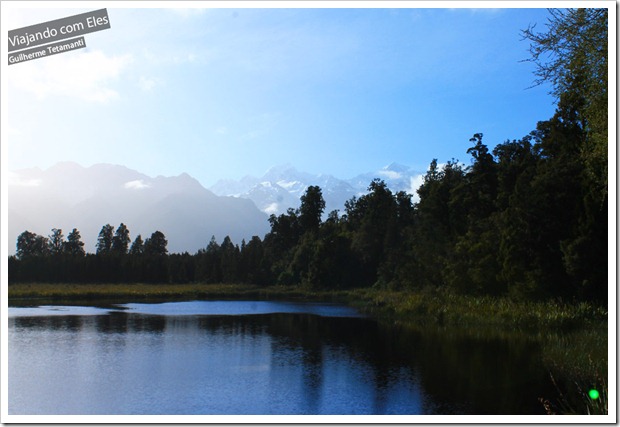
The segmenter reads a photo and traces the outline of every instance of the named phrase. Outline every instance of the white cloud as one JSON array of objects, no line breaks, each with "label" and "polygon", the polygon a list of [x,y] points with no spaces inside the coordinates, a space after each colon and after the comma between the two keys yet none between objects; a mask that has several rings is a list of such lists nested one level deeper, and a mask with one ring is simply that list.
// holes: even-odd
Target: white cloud
[{"label": "white cloud", "polygon": [[146,92],[150,92],[155,86],[159,84],[158,80],[153,78],[149,78],[142,76],[140,76],[138,83],[140,89]]},{"label": "white cloud", "polygon": [[9,185],[15,186],[28,187],[35,187],[40,185],[42,181],[39,179],[30,179],[24,178],[14,172],[10,171],[7,173],[8,177],[8,181]]},{"label": "white cloud", "polygon": [[293,187],[302,185],[303,184],[298,181],[286,181],[282,180],[277,182],[277,184],[283,188],[290,191]]},{"label": "white cloud", "polygon": [[378,173],[378,174],[390,179],[397,179],[401,178],[402,175],[398,172],[389,170],[380,170]]},{"label": "white cloud", "polygon": [[415,203],[419,201],[419,196],[417,193],[418,188],[424,183],[424,175],[421,174],[414,177],[410,177],[410,185],[406,192],[412,195],[412,201]]},{"label": "white cloud", "polygon": [[133,180],[135,181],[130,181],[124,184],[124,188],[127,189],[139,190],[147,188],[151,187],[150,186],[150,184],[146,183],[142,180]]},{"label": "white cloud", "polygon": [[171,51],[171,49],[162,47],[154,50],[150,48],[142,48],[140,54],[144,61],[148,61],[149,65],[181,65],[189,63],[199,63],[208,62],[213,59],[213,53],[206,49],[199,50],[195,51],[194,48],[190,48],[186,46],[180,46]]},{"label": "white cloud", "polygon": [[118,78],[132,60],[131,55],[113,56],[108,56],[100,51],[91,52],[71,52],[63,53],[47,58],[33,60],[26,63],[17,64],[9,68],[9,84],[24,91],[32,93],[41,99],[54,95],[58,95],[76,98],[91,102],[106,103],[119,97],[119,93],[110,86],[110,81]]},{"label": "white cloud", "polygon": [[276,202],[270,204],[262,210],[266,213],[269,214],[275,214],[277,213],[279,208],[278,203],[274,203]]}]

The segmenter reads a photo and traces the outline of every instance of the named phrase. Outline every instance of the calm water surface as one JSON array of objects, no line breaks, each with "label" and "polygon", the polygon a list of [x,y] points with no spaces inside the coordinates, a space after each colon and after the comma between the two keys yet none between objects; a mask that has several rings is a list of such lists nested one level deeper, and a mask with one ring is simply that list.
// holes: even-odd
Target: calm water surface
[{"label": "calm water surface", "polygon": [[253,301],[196,301],[179,303],[147,304],[127,304],[111,308],[47,306],[9,309],[9,367],[8,390],[9,414],[399,414],[542,414],[537,398],[546,386],[546,372],[536,363],[539,347],[530,340],[504,340],[449,331],[413,330],[381,325],[348,307],[330,304]]}]

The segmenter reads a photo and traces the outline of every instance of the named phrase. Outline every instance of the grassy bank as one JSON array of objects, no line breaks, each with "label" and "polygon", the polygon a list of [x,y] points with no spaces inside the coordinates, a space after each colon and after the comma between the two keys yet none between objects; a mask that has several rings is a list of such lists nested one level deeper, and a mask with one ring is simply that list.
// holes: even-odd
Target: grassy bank
[{"label": "grassy bank", "polygon": [[169,284],[165,285],[157,284],[60,284],[37,283],[33,284],[9,284],[8,293],[9,303],[13,305],[26,305],[46,303],[70,303],[85,302],[96,304],[102,301],[111,302],[134,302],[225,298],[260,298],[263,290],[255,286],[228,284],[209,285],[201,284]]},{"label": "grassy bank", "polygon": [[516,301],[503,297],[471,296],[438,291],[409,292],[381,291],[370,288],[351,291],[351,295],[358,297],[361,309],[385,317],[391,317],[398,322],[410,322],[445,325],[506,327],[512,330],[517,329],[532,330],[578,328],[585,326],[599,325],[607,321],[607,310],[589,303],[567,304],[555,301],[536,302],[528,301]]},{"label": "grassy bank", "polygon": [[11,284],[7,290],[10,305],[27,305],[51,303],[82,303],[96,304],[102,302],[152,302],[218,298],[233,299],[258,299],[324,301],[335,301],[349,304],[380,319],[399,323],[432,324],[443,326],[492,327],[535,331],[595,327],[605,324],[607,320],[607,310],[588,303],[568,304],[553,301],[541,302],[514,301],[507,298],[469,296],[437,291],[414,292],[410,291],[390,291],[371,288],[331,291],[289,286],[258,287],[251,285],[228,284]]}]

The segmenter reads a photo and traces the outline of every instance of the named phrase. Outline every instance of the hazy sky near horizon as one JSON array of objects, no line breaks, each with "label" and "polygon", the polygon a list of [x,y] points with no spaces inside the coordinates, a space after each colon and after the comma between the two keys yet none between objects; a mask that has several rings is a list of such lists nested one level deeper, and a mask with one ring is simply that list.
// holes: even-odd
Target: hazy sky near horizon
[{"label": "hazy sky near horizon", "polygon": [[[246,175],[260,176],[270,167],[288,162],[300,170],[348,178],[396,162],[424,171],[434,157],[443,162],[455,158],[469,165],[468,142],[474,133],[484,132],[484,142],[491,147],[506,140],[522,138],[535,128],[537,122],[552,117],[555,107],[548,85],[532,88],[534,67],[527,60],[529,43],[522,40],[520,31],[535,23],[543,31],[548,14],[545,8],[477,9],[466,8],[338,9],[155,9],[117,8],[114,1],[107,8],[112,28],[85,35],[87,48],[9,66],[7,71],[8,99],[8,170],[35,167],[45,169],[61,161],[73,161],[85,166],[100,163],[121,164],[151,176],[171,176],[186,172],[208,187],[221,178],[238,179]],[[7,8],[2,9],[8,30],[95,10],[102,6],[67,9]]]}]

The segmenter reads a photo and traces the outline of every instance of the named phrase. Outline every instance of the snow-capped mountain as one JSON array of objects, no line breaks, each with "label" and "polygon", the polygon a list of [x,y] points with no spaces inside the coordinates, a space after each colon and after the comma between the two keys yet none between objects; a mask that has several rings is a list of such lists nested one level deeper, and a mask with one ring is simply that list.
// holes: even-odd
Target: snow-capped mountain
[{"label": "snow-capped mountain", "polygon": [[316,175],[299,171],[289,164],[274,167],[270,169],[261,177],[255,177],[247,176],[238,181],[232,180],[220,180],[209,189],[216,194],[222,196],[232,196],[252,200],[260,210],[268,214],[276,214],[284,213],[289,208],[295,208],[299,207],[301,197],[309,185],[317,185],[321,188],[326,204],[325,214],[335,210],[343,211],[345,202],[355,196],[366,194],[369,184],[376,178],[383,179],[392,192],[405,191],[417,197],[416,190],[422,182],[423,173],[401,164],[393,163],[376,171],[362,174],[349,179],[340,179],[333,176],[324,174]]},{"label": "snow-capped mountain", "polygon": [[257,234],[261,239],[269,230],[268,216],[257,208],[251,200],[241,198],[218,196],[205,188],[196,180],[187,174],[171,177],[160,176],[153,178],[122,166],[99,164],[86,168],[74,163],[60,163],[46,170],[30,169],[9,172],[9,236],[9,248],[13,253],[17,236],[26,230],[45,236],[51,234],[51,228],[61,228],[66,236],[74,227],[79,230],[87,252],[94,252],[97,236],[103,225],[110,224],[116,227],[122,222],[129,228],[132,240],[140,233],[144,240],[157,230],[164,233],[168,241],[168,252],[194,252],[207,245],[213,234],[219,242],[228,234],[236,244]]}]

